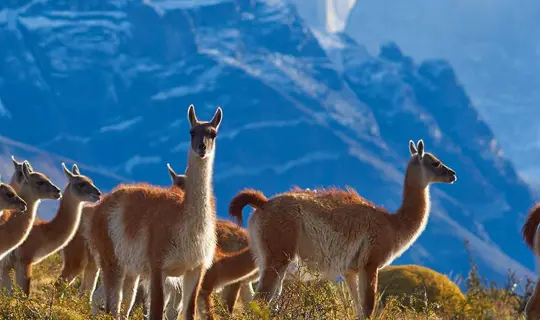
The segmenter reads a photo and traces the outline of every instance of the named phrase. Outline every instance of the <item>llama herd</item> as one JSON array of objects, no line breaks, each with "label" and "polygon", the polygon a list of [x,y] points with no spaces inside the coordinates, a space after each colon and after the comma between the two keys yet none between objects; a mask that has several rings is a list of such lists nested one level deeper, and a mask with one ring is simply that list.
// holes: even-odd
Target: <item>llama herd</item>
[{"label": "llama herd", "polygon": [[[343,190],[334,188],[315,190],[295,188],[269,198],[260,192],[252,189],[241,190],[230,202],[229,213],[238,223],[217,219],[212,179],[217,135],[222,119],[222,111],[219,107],[210,121],[199,121],[191,104],[188,109],[191,140],[185,174],[178,174],[167,164],[172,183],[170,187],[161,187],[143,183],[121,184],[107,194],[102,194],[89,177],[82,175],[75,164],[71,170],[61,163],[68,182],[63,192],[45,175],[35,170],[27,160],[20,162],[12,157],[15,171],[9,184],[0,183],[0,248],[1,286],[10,294],[14,288],[9,272],[14,269],[16,284],[29,296],[33,266],[58,251],[63,257],[63,269],[56,285],[66,282],[70,284],[81,275],[80,294],[89,293],[93,315],[103,311],[117,317],[127,319],[135,303],[142,303],[148,319],[176,319],[181,313],[184,319],[194,319],[196,314],[203,318],[215,319],[212,291],[219,289],[228,311],[232,312],[238,296],[245,303],[255,299],[271,303],[278,296],[292,264],[300,263],[330,279],[343,276],[359,318],[369,317],[373,312],[376,294],[378,270],[388,265],[410,247],[427,226],[430,209],[429,186],[433,183],[454,183],[457,174],[434,155],[425,151],[423,141],[409,143],[410,156],[404,176],[402,204],[395,213],[390,213],[366,200],[352,189]],[[522,230],[526,241],[540,257],[540,234],[536,231],[540,220],[540,206],[532,210]],[[50,222],[35,217],[40,202],[45,199],[60,200],[57,214]],[[526,308],[529,319],[540,319],[540,290],[538,286]],[[243,210],[247,205],[254,209],[249,219],[247,229],[242,228]],[[251,287],[254,281],[259,281],[256,290]]]}]

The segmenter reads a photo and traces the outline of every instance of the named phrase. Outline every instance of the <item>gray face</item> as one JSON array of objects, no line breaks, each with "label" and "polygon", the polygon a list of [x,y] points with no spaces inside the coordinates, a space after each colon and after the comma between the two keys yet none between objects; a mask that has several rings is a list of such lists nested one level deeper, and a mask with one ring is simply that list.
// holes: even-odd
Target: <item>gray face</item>
[{"label": "gray face", "polygon": [[191,127],[190,131],[191,139],[191,150],[201,158],[205,158],[208,155],[213,153],[215,148],[215,139],[218,133],[218,129],[221,122],[222,116],[221,108],[218,108],[213,118],[210,122],[201,122],[197,119],[193,105],[191,105],[188,110],[188,117]]},{"label": "gray face", "polygon": [[84,201],[94,203],[98,201],[101,197],[101,193],[99,189],[95,186],[92,180],[85,176],[80,174],[78,167],[75,164],[71,172],[66,168],[64,163],[62,163],[64,173],[67,178],[69,183],[67,187],[76,198],[80,201]]},{"label": "gray face", "polygon": [[454,183],[457,179],[456,173],[452,169],[445,165],[434,155],[430,153],[424,152],[424,144],[421,139],[416,147],[413,141],[408,142],[411,154],[414,157],[413,166],[420,183],[424,185],[431,183]]}]

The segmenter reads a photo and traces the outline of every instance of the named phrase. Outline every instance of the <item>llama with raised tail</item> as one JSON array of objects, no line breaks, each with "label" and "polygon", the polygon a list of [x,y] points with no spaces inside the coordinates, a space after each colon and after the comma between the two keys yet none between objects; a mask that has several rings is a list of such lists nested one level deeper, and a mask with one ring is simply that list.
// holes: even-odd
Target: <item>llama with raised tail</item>
[{"label": "llama with raised tail", "polygon": [[[23,176],[22,180],[20,184],[18,194],[26,202],[27,210],[20,210],[5,211],[1,218],[3,223],[0,226],[0,267],[2,270],[1,281],[2,279],[2,286],[6,288],[8,292],[12,292],[12,285],[8,270],[10,254],[26,240],[32,228],[40,201],[45,199],[56,200],[61,198],[61,192],[59,188],[51,182],[49,178],[43,174],[31,170],[28,162],[24,161],[21,169]],[[18,264],[14,266],[18,274],[21,275],[25,272],[23,265]]]},{"label": "llama with raised tail", "polygon": [[84,202],[94,203],[100,199],[101,193],[91,180],[87,177],[80,174],[77,164],[73,166],[73,172],[67,169],[64,163],[62,163],[62,168],[68,180],[56,216],[50,221],[34,222],[33,227],[28,236],[23,243],[8,256],[3,260],[2,265],[5,271],[15,267],[15,271],[17,283],[26,295],[30,295],[31,274],[32,266],[40,262],[64,247],[71,239],[78,228],[81,217],[82,206]]},{"label": "llama with raised tail", "polygon": [[315,192],[298,189],[277,195],[268,200],[260,191],[244,190],[233,199],[235,206],[229,210],[232,215],[242,222],[242,209],[246,204],[256,208],[248,223],[251,248],[260,271],[260,278],[255,298],[270,301],[280,295],[285,274],[291,260],[298,259],[310,269],[321,272],[327,278],[332,279],[341,274],[344,278],[353,300],[356,311],[360,318],[371,316],[374,306],[377,284],[378,270],[389,264],[409,248],[423,231],[427,223],[430,209],[429,186],[433,183],[452,183],[456,181],[456,174],[432,154],[424,152],[424,144],[421,139],[417,145],[410,141],[409,146],[411,155],[406,169],[402,204],[395,214],[391,214],[360,197],[353,189],[344,190],[336,189],[319,190]]},{"label": "llama with raised tail", "polygon": [[[122,299],[131,307],[140,277],[150,282],[150,320],[162,319],[164,307],[164,283],[166,278],[182,278],[184,319],[195,319],[195,308],[201,280],[206,270],[212,263],[216,242],[215,228],[216,224],[212,179],[215,150],[215,140],[222,117],[222,109],[218,108],[211,122],[202,122],[197,119],[193,105],[188,108],[188,117],[190,124],[191,145],[188,152],[188,163],[185,193],[172,192],[168,189],[145,184],[125,185],[120,186],[104,197],[94,210],[88,225],[84,227],[84,233],[92,253],[100,268],[105,294],[105,311],[115,316],[119,315]],[[130,310],[123,310],[128,315]]]},{"label": "llama with raised tail", "polygon": [[[528,247],[532,249],[536,257],[540,262],[540,231],[538,227],[540,223],[540,204],[536,204],[530,211],[522,229],[523,238]],[[527,303],[525,308],[526,320],[536,320],[540,319],[540,277],[536,284],[534,291]]]}]

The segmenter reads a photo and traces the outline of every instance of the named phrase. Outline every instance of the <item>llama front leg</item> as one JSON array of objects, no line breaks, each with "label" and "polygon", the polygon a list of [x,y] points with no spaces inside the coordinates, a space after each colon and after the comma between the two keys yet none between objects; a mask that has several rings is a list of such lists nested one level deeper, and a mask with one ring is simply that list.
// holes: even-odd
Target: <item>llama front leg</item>
[{"label": "llama front leg", "polygon": [[359,290],[360,300],[362,304],[362,308],[363,314],[358,314],[362,317],[370,317],[373,312],[375,302],[377,286],[378,276],[378,271],[377,267],[369,266],[359,273]]},{"label": "llama front leg", "polygon": [[202,265],[187,272],[184,276],[182,287],[183,307],[183,320],[193,320],[195,319],[197,300],[201,284],[202,279],[206,270],[205,270]]},{"label": "llama front leg", "polygon": [[25,294],[28,298],[30,294],[30,287],[31,279],[32,267],[31,263],[25,262],[17,262],[15,267],[16,277],[16,283]]}]

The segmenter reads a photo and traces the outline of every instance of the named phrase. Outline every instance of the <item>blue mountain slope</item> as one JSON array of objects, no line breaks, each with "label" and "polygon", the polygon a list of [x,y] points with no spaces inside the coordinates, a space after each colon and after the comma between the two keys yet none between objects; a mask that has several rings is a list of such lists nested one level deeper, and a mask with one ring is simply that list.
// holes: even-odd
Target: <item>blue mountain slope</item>
[{"label": "blue mountain slope", "polygon": [[[2,173],[10,174],[10,153],[26,158],[61,184],[60,161],[76,162],[106,191],[121,181],[147,181],[163,185],[170,184],[165,165],[169,161],[178,172],[184,171],[189,138],[186,111],[189,104],[194,103],[200,119],[210,119],[217,105],[223,106],[224,118],[217,145],[215,184],[219,215],[225,218],[228,202],[242,187],[254,187],[270,195],[292,187],[353,186],[365,197],[394,211],[400,203],[404,167],[408,157],[408,140],[424,138],[427,148],[459,173],[456,185],[434,186],[432,217],[424,235],[397,263],[415,262],[446,272],[465,273],[469,268],[462,240],[468,238],[484,272],[501,280],[510,267],[522,276],[531,274],[533,259],[519,238],[519,227],[532,200],[528,187],[518,179],[510,163],[503,158],[491,131],[479,118],[449,65],[438,60],[416,64],[394,45],[384,46],[379,57],[370,56],[362,47],[344,35],[329,36],[313,33],[298,16],[294,8],[283,1],[201,1],[195,6],[182,1],[117,1],[82,4],[78,1],[28,1],[24,6],[0,8],[0,73],[0,89],[3,160]],[[40,215],[49,218],[55,204],[45,203]]]}]

